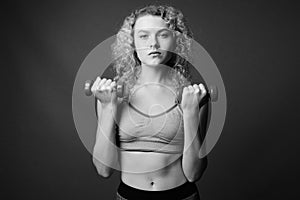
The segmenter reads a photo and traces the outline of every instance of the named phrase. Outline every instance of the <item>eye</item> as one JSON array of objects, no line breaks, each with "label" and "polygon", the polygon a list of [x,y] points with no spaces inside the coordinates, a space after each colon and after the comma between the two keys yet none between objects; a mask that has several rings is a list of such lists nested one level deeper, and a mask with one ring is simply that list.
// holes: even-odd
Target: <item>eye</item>
[{"label": "eye", "polygon": [[148,38],[148,35],[139,35],[139,38],[144,39]]},{"label": "eye", "polygon": [[169,34],[167,33],[162,33],[161,32],[160,37],[165,38],[169,37]]}]

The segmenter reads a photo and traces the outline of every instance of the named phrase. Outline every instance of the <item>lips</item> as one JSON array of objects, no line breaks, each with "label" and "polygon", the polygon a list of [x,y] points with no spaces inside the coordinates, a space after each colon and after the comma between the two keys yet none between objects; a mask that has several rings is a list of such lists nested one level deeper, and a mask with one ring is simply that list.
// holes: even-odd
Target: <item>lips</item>
[{"label": "lips", "polygon": [[161,52],[157,51],[152,51],[154,52],[151,52],[147,55],[161,55]]}]

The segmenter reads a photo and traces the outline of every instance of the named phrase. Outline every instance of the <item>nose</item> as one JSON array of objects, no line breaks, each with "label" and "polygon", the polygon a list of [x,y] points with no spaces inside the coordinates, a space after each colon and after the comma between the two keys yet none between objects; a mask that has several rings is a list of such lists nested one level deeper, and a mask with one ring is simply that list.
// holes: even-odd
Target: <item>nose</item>
[{"label": "nose", "polygon": [[156,37],[152,37],[149,42],[150,44],[150,48],[154,48],[158,49],[159,48],[159,44],[157,38]]}]

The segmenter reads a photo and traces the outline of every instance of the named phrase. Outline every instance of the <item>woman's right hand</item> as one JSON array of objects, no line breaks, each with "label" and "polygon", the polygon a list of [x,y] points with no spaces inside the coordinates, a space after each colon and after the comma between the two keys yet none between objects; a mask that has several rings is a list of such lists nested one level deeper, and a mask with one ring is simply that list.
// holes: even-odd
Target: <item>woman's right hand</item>
[{"label": "woman's right hand", "polygon": [[102,106],[113,105],[111,106],[116,106],[117,104],[117,103],[116,82],[109,79],[97,77],[92,86],[91,91],[96,98],[101,102]]}]

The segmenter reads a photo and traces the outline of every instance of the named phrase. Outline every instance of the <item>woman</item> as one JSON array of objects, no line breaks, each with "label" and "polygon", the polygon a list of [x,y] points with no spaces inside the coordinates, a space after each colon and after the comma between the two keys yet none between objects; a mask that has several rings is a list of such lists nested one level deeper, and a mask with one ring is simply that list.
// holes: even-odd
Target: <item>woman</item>
[{"label": "woman", "polygon": [[[104,177],[109,177],[119,165],[121,172],[121,181],[117,193],[117,199],[200,199],[195,181],[199,180],[207,165],[207,158],[199,156],[199,151],[206,131],[207,113],[207,104],[202,104],[206,96],[206,90],[203,84],[190,84],[187,63],[191,41],[191,33],[187,26],[182,13],[178,10],[169,6],[155,6],[151,5],[135,11],[125,19],[124,23],[117,35],[116,41],[113,45],[113,55],[115,59],[115,69],[117,74],[114,80],[97,77],[91,89],[97,100],[98,123],[96,140],[93,152],[93,161],[99,174]],[[116,94],[116,85],[120,82],[125,83],[127,91],[123,99],[118,98]]]}]

